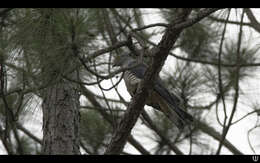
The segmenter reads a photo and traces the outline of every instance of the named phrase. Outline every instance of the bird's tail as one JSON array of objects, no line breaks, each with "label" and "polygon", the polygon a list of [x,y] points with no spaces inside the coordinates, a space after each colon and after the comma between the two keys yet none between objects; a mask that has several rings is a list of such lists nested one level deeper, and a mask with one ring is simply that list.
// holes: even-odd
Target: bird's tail
[{"label": "bird's tail", "polygon": [[155,85],[155,92],[159,94],[158,95],[157,98],[161,98],[158,100],[159,102],[160,107],[162,110],[171,121],[181,130],[183,129],[186,124],[191,124],[189,123],[193,122],[193,117],[184,110],[181,107],[181,100],[175,95],[171,93],[161,85],[160,84],[156,84],[158,85]]},{"label": "bird's tail", "polygon": [[193,120],[192,116],[187,113],[181,109],[177,107],[171,108],[173,107],[169,105],[164,101],[159,102],[164,104],[159,104],[162,105],[161,108],[164,113],[169,119],[170,120],[177,126],[179,130],[183,130],[185,127],[187,125],[193,122]]},{"label": "bird's tail", "polygon": [[193,117],[185,111],[178,106],[171,106],[171,104],[167,103],[168,102],[163,99],[157,101],[159,101],[160,108],[163,113],[167,116],[167,118],[175,124],[179,130],[183,130],[184,129],[186,125],[191,124],[193,121]]}]

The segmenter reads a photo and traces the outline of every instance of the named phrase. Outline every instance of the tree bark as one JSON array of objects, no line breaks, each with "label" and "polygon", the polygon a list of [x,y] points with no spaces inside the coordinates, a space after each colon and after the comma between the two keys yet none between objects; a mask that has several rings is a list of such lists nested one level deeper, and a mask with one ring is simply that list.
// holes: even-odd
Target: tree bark
[{"label": "tree bark", "polygon": [[67,81],[60,79],[59,83],[54,85],[47,88],[44,100],[42,104],[43,116],[43,154],[80,154],[79,147],[79,122],[80,118],[79,109],[79,97],[74,86]]}]

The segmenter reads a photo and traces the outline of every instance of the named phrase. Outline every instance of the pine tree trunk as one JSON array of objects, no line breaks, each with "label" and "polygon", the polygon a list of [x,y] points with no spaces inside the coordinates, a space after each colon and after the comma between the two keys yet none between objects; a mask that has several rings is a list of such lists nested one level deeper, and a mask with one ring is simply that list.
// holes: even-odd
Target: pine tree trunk
[{"label": "pine tree trunk", "polygon": [[43,112],[43,154],[80,154],[79,147],[79,121],[80,117],[79,110],[79,97],[73,85],[67,81],[62,80],[57,84],[53,85],[46,89],[45,96],[42,106]]}]

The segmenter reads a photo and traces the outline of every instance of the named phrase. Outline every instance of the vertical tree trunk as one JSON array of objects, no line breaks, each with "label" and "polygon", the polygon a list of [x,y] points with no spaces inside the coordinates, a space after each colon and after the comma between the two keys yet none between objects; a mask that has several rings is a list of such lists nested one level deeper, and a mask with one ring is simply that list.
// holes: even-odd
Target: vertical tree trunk
[{"label": "vertical tree trunk", "polygon": [[43,113],[43,154],[80,154],[79,147],[79,121],[80,117],[79,110],[79,97],[73,85],[67,81],[61,79],[59,83],[51,86],[47,89],[45,93],[45,97],[42,105]]}]

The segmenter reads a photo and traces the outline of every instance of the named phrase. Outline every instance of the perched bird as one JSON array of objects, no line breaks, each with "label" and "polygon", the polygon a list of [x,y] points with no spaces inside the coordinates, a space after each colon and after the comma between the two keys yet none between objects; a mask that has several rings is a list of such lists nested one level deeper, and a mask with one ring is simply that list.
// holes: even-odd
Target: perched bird
[{"label": "perched bird", "polygon": [[[147,99],[145,104],[154,108],[164,113],[177,127],[180,130],[184,129],[184,128],[186,124],[190,124],[193,120],[192,116],[182,109],[181,108],[181,102],[180,98],[172,93],[169,92],[163,85],[160,78],[158,78],[154,83],[153,89],[150,93]],[[136,91],[137,91],[138,85],[144,77],[144,75],[148,67],[144,64],[143,63],[139,63],[132,57],[128,54],[123,54],[121,55],[116,57],[113,64],[113,67],[118,66],[122,68],[130,68],[125,71],[123,76],[127,90],[132,97],[133,97]]]}]

